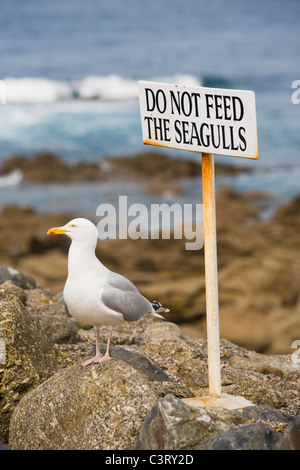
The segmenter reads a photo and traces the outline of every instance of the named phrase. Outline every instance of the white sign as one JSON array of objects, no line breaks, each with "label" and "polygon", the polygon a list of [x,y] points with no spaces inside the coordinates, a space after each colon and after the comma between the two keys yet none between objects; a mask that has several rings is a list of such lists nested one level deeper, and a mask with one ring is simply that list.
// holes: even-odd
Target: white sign
[{"label": "white sign", "polygon": [[255,95],[253,91],[196,87],[187,87],[167,84],[138,81],[140,107],[142,124],[143,140],[145,144],[155,145],[197,152],[216,154],[254,159],[258,159],[257,130],[256,118]]}]

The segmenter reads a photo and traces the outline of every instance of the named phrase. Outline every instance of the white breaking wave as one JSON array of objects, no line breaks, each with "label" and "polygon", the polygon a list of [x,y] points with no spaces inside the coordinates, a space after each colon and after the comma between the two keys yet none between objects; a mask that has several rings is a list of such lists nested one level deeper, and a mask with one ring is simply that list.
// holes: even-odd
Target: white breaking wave
[{"label": "white breaking wave", "polygon": [[21,170],[17,169],[6,175],[0,176],[0,187],[6,187],[18,185],[22,180],[23,178],[23,174]]},{"label": "white breaking wave", "polygon": [[[138,99],[138,91],[137,80],[123,77],[115,74],[104,76],[88,76],[80,80],[61,81],[42,78],[6,78],[1,81],[5,84],[5,98],[7,104],[14,104],[19,103],[30,104],[47,103],[79,99],[80,100],[122,101],[129,100]],[[149,80],[152,81],[191,86],[198,86],[201,84],[197,78],[191,75],[183,74],[176,74],[169,77],[159,77]]]},{"label": "white breaking wave", "polygon": [[72,91],[70,83],[61,81],[55,81],[43,78],[7,78],[2,81],[5,83],[5,93],[6,103],[45,103],[63,100],[67,100],[72,98]]},{"label": "white breaking wave", "polygon": [[79,82],[77,88],[78,94],[81,99],[99,99],[109,101],[133,99],[136,99],[137,95],[137,83],[132,80],[123,78],[117,75],[110,75],[106,76],[90,76],[85,78]]}]

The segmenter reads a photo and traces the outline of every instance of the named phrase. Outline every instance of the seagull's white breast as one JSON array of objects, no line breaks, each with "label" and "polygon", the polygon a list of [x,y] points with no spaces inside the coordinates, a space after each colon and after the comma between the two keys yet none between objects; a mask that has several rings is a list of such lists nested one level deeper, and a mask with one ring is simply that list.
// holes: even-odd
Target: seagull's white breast
[{"label": "seagull's white breast", "polygon": [[70,314],[78,321],[90,324],[91,325],[115,325],[125,320],[122,314],[114,311],[105,306],[101,300],[100,293],[105,287],[107,277],[102,273],[90,271],[84,275],[68,277],[64,290],[64,299],[68,307]]}]

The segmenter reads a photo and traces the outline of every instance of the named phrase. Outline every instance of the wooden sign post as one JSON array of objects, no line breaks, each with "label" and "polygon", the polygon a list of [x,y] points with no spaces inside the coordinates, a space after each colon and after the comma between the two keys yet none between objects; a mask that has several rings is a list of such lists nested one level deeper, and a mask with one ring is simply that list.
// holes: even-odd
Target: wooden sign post
[{"label": "wooden sign post", "polygon": [[203,218],[204,222],[205,270],[206,292],[206,311],[207,331],[208,353],[209,387],[209,395],[216,397],[221,397],[221,368],[220,364],[219,323],[218,285],[217,250],[216,226],[215,189],[214,166],[214,154],[202,153],[202,174],[203,196]]},{"label": "wooden sign post", "polygon": [[199,87],[189,87],[149,82],[139,82],[139,96],[143,138],[145,144],[154,145],[202,153],[202,170],[204,237],[206,303],[209,397],[204,397],[184,400],[196,406],[219,406],[227,408],[237,408],[253,405],[242,397],[235,397],[221,393],[221,377],[218,287],[216,223],[214,163],[214,154],[218,154],[253,159],[258,159],[257,133],[255,100],[255,96],[253,91],[219,89]]}]

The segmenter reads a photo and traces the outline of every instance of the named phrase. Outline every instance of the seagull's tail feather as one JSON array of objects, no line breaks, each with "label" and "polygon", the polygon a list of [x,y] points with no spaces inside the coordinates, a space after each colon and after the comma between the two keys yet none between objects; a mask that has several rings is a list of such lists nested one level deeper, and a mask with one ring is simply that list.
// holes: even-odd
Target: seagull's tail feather
[{"label": "seagull's tail feather", "polygon": [[164,319],[164,317],[159,313],[166,313],[170,311],[169,309],[162,307],[162,304],[157,301],[150,300],[150,302],[152,306],[155,311],[155,313],[152,313],[152,315],[162,319]]}]

